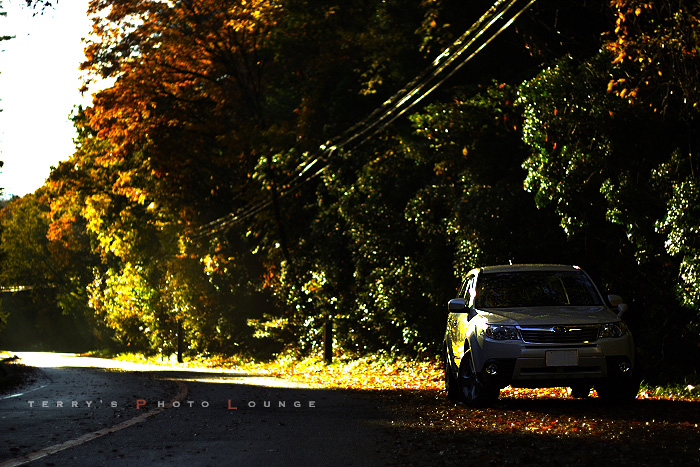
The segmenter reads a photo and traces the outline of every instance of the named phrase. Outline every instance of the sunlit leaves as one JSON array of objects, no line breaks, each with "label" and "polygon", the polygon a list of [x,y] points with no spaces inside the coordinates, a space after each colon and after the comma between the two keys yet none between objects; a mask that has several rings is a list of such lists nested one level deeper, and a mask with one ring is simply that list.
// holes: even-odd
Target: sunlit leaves
[{"label": "sunlit leaves", "polygon": [[700,86],[696,80],[700,70],[700,7],[695,0],[673,2],[649,0],[612,0],[611,4],[616,16],[616,26],[614,31],[607,35],[606,48],[613,52],[614,73],[608,87],[609,91],[632,103],[638,102],[658,112],[680,113],[686,116],[696,116],[700,108]]},{"label": "sunlit leaves", "polygon": [[[565,59],[522,85],[520,100],[525,117],[523,140],[530,145],[532,153],[523,166],[527,169],[526,187],[533,192],[539,205],[555,205],[563,226],[572,240],[586,238],[587,260],[595,263],[609,274],[626,262],[632,266],[612,274],[611,279],[622,284],[631,278],[630,273],[653,279],[659,288],[652,290],[638,285],[638,279],[628,285],[644,308],[655,315],[657,308],[671,306],[675,311],[662,313],[665,325],[662,329],[646,326],[635,334],[649,360],[656,360],[659,350],[652,351],[669,332],[693,335],[688,318],[674,299],[672,291],[679,279],[678,264],[663,246],[676,243],[661,236],[676,231],[683,237],[691,232],[685,229],[695,224],[676,217],[669,219],[663,228],[658,228],[659,222],[666,218],[667,204],[672,197],[673,188],[692,176],[696,165],[697,135],[683,115],[664,115],[647,106],[636,105],[608,91],[608,76],[613,70],[614,57],[604,52],[583,63]],[[685,267],[689,281],[693,279],[690,255],[677,257],[690,260]],[[591,256],[594,250],[601,254],[595,261]]]},{"label": "sunlit leaves", "polygon": [[[607,270],[606,260],[624,265],[658,262],[675,279],[664,245],[683,262],[682,274],[691,293],[696,282],[695,247],[688,240],[696,226],[684,203],[696,203],[692,163],[674,173],[669,154],[698,153],[691,124],[678,139],[672,111],[655,118],[666,104],[677,110],[683,94],[682,121],[692,121],[697,65],[693,46],[697,8],[686,1],[673,6],[630,0],[612,2],[618,17],[617,30],[606,37],[607,51],[594,58],[563,58],[537,73],[528,67],[479,88],[471,71],[456,75],[412,118],[413,134],[403,119],[364,146],[330,156],[324,173],[301,184],[294,175],[313,159],[318,145],[351,125],[421,68],[421,56],[449,37],[449,13],[466,8],[434,0],[408,6],[397,0],[334,3],[323,0],[179,1],[93,0],[95,34],[88,45],[85,71],[115,80],[76,121],[80,134],[76,156],[58,167],[48,184],[51,195],[48,232],[52,254],[66,264],[81,251],[91,260],[92,305],[131,344],[171,351],[177,322],[183,326],[192,352],[241,349],[247,334],[295,346],[299,354],[319,349],[323,326],[333,318],[336,347],[361,352],[382,348],[400,352],[433,351],[444,324],[429,311],[441,308],[463,272],[477,264],[583,258]],[[559,37],[538,40],[537,60],[556,54],[579,36],[560,30],[573,10],[557,5],[555,9],[532,10],[531,21],[556,10],[552,32]],[[245,215],[206,237],[194,234],[207,222],[240,211]],[[630,274],[611,274],[637,284],[637,301],[653,278]],[[489,56],[499,69],[517,65],[496,53]],[[582,241],[574,253],[558,226]],[[597,32],[586,31],[586,50],[601,40]],[[528,44],[538,28],[529,25]]]},{"label": "sunlit leaves", "polygon": [[[200,216],[211,221],[204,208],[224,203],[224,210],[231,209],[231,189],[240,191],[253,170],[257,156],[249,154],[266,115],[263,93],[265,88],[264,70],[270,66],[270,32],[277,20],[279,4],[267,1],[231,2],[220,3],[199,0],[190,2],[93,2],[98,40],[89,44],[85,70],[104,75],[116,75],[117,79],[113,86],[98,93],[93,106],[87,110],[91,127],[114,147],[108,155],[113,163],[129,162],[129,166],[121,168],[119,184],[125,185],[131,192],[123,192],[141,203],[148,199],[180,211],[181,216],[193,220]],[[144,178],[138,180],[124,179],[134,169]],[[182,208],[187,196],[194,206]],[[121,35],[113,37],[112,30],[120,31]]]},{"label": "sunlit leaves", "polygon": [[58,272],[58,267],[49,251],[49,242],[46,236],[48,230],[49,222],[47,214],[48,208],[40,195],[32,194],[9,202],[2,211],[2,242],[0,246],[3,266],[0,277],[3,286],[25,286],[50,287],[59,279]]},{"label": "sunlit leaves", "polygon": [[[66,209],[62,217],[53,221],[49,201],[51,192],[43,188],[34,193],[11,201],[2,209],[2,242],[0,246],[0,284],[4,287],[28,287],[13,305],[14,296],[3,294],[4,306],[10,306],[15,319],[27,319],[40,313],[48,321],[40,326],[48,326],[49,338],[45,335],[40,338],[55,343],[66,337],[50,328],[52,321],[58,328],[60,320],[66,320],[73,326],[70,339],[76,346],[99,342],[102,327],[92,319],[92,313],[88,310],[85,288],[90,278],[90,268],[96,263],[89,249],[89,241],[84,230],[84,222]],[[59,319],[56,315],[62,313],[66,318]]]},{"label": "sunlit leaves", "polygon": [[152,308],[152,303],[155,297],[154,292],[144,280],[142,268],[127,263],[121,270],[108,269],[104,276],[98,274],[88,288],[90,306],[110,328],[115,330],[118,338],[128,345],[133,345],[137,348],[146,349],[150,347],[147,343],[149,336],[157,336],[156,329],[157,323],[152,313],[143,312]]},{"label": "sunlit leaves", "polygon": [[521,86],[519,101],[524,113],[523,140],[531,147],[532,153],[522,166],[527,170],[525,185],[540,206],[554,205],[560,216],[562,226],[570,236],[590,229],[604,218],[625,228],[629,240],[635,244],[641,261],[653,255],[654,217],[662,215],[664,190],[649,183],[652,173],[673,151],[670,125],[658,120],[652,112],[628,105],[607,92],[604,75],[610,67],[607,54],[602,54],[586,63],[578,64],[567,58]]},{"label": "sunlit leaves", "polygon": [[577,68],[572,59],[564,59],[555,66],[543,71],[535,78],[523,84],[519,92],[518,105],[524,110],[523,141],[532,148],[532,155],[522,164],[527,172],[525,188],[533,193],[540,207],[553,202],[561,216],[563,228],[571,234],[584,226],[586,211],[578,208],[577,203],[585,203],[581,195],[595,196],[600,182],[599,174],[602,164],[610,155],[610,137],[606,134],[604,122],[611,119],[616,109],[613,100],[607,97],[599,74],[593,66],[582,66]]},{"label": "sunlit leaves", "polygon": [[682,281],[678,287],[680,296],[685,305],[696,309],[700,308],[700,188],[697,179],[689,179],[674,186],[673,195],[669,202],[667,215],[663,220],[658,222],[657,228],[667,234],[666,247],[669,253],[681,258],[680,271],[680,277]]},{"label": "sunlit leaves", "polygon": [[520,133],[522,119],[514,105],[517,96],[516,89],[505,84],[493,83],[472,94],[466,89],[456,94],[453,101],[428,106],[425,112],[412,116],[417,135],[430,147],[409,147],[407,155],[425,164],[432,173],[431,180],[415,194],[406,211],[407,218],[415,223],[419,234],[432,244],[441,236],[446,237],[455,250],[451,261],[459,278],[475,265],[502,263],[510,260],[525,261],[527,253],[537,256],[545,252],[534,253],[529,235],[542,238],[552,231],[545,216],[535,210],[530,196],[522,188],[524,175],[519,166],[527,155]]}]

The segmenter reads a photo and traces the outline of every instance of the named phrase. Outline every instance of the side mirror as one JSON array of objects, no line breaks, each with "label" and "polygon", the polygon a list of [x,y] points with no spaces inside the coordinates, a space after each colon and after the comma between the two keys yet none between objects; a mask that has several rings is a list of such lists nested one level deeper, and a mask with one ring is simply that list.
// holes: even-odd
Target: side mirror
[{"label": "side mirror", "polygon": [[620,296],[611,294],[607,296],[611,305],[618,308],[618,316],[621,317],[629,308],[628,306]]},{"label": "side mirror", "polygon": [[456,313],[462,313],[466,311],[467,307],[466,303],[464,298],[456,298],[448,301],[448,308],[449,312]]}]

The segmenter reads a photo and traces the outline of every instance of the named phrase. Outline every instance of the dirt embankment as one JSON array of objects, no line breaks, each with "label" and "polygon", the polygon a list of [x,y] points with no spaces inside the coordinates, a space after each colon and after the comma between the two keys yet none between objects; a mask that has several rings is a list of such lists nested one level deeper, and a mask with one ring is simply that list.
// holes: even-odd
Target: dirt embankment
[{"label": "dirt embankment", "polygon": [[36,369],[22,364],[18,362],[19,359],[15,356],[11,356],[0,359],[0,396],[9,393],[16,389],[32,383],[36,377]]}]

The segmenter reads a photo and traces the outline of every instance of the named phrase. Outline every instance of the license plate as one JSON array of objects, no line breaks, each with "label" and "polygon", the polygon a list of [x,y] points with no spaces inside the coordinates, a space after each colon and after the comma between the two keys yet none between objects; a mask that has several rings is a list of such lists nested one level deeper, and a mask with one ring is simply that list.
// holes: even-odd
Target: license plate
[{"label": "license plate", "polygon": [[579,363],[579,359],[578,350],[553,350],[551,351],[546,351],[546,366],[577,366]]}]

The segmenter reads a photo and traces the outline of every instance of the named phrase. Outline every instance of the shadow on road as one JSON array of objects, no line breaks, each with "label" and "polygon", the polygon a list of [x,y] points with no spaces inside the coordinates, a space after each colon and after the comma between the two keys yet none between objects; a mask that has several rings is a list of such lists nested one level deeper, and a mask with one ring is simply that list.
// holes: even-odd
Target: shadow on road
[{"label": "shadow on road", "polygon": [[[32,393],[32,399],[52,401],[47,411],[31,409],[19,397],[14,408],[7,406],[0,424],[9,422],[7,448],[0,459],[14,458],[26,452],[74,439],[83,433],[118,423],[172,400],[183,384],[188,388],[176,405],[134,427],[50,455],[55,465],[70,465],[76,459],[89,463],[108,455],[111,465],[171,465],[174,458],[189,465],[251,465],[250,462],[267,465],[539,465],[548,464],[565,465],[698,465],[700,454],[700,402],[641,399],[625,405],[606,404],[597,399],[515,398],[503,397],[491,407],[476,409],[446,400],[441,390],[344,390],[313,387],[251,372],[161,368],[140,371],[94,368],[65,358],[60,366],[41,368],[56,382]],[[104,404],[90,408],[66,409],[67,400],[97,399],[103,394]],[[54,406],[56,400],[64,400],[64,408]]]},{"label": "shadow on road", "polygon": [[595,398],[585,400],[544,398],[519,399],[503,398],[489,408],[476,409],[446,400],[442,391],[397,391],[379,392],[366,391],[363,397],[384,399],[387,406],[391,406],[396,418],[390,432],[394,450],[404,465],[602,465],[698,465],[700,458],[700,402],[660,400],[639,400],[623,405],[606,404]]}]

